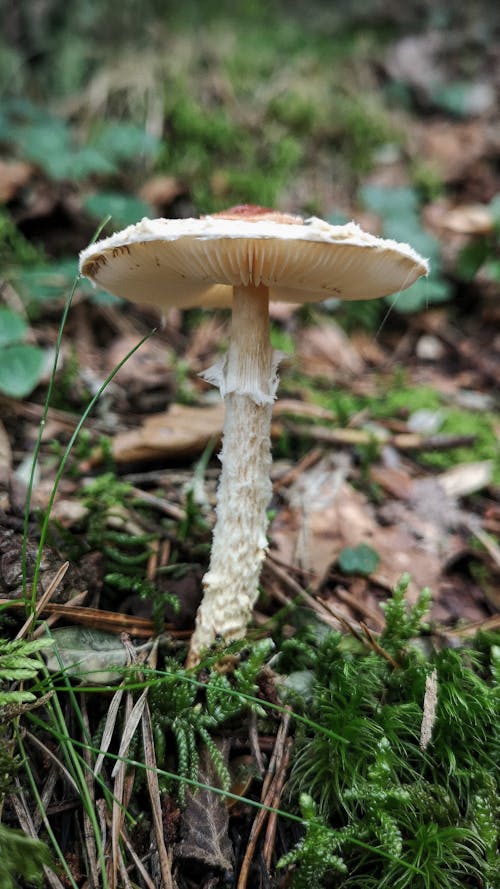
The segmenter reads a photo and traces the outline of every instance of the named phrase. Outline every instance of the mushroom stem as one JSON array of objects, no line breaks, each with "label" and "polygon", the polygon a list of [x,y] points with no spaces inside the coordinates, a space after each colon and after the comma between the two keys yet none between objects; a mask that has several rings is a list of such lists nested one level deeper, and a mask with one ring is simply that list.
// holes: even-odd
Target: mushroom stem
[{"label": "mushroom stem", "polygon": [[275,362],[269,336],[269,290],[262,286],[239,286],[234,289],[230,347],[223,364],[210,369],[206,376],[208,380],[217,384],[225,401],[225,418],[222,450],[220,456],[222,466],[217,495],[216,521],[209,569],[203,579],[204,595],[198,611],[187,663],[192,666],[199,662],[201,650],[212,645],[218,635],[227,641],[243,637],[257,597],[260,572],[267,548],[267,509],[271,496],[270,470],[271,466],[270,430],[272,407],[278,382]]}]

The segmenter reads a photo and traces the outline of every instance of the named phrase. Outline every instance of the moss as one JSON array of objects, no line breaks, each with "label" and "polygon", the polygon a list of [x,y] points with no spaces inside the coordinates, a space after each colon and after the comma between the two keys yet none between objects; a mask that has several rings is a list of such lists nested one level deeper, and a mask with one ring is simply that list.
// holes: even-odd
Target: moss
[{"label": "moss", "polygon": [[22,234],[17,228],[5,210],[0,210],[0,265],[3,269],[11,267],[24,267],[37,264],[43,261],[44,257],[43,253],[26,240]]},{"label": "moss", "polygon": [[[297,727],[288,791],[293,802],[300,805],[306,823],[304,836],[295,850],[284,857],[280,866],[295,864],[291,887],[322,886],[416,889],[456,889],[465,885],[498,887],[497,851],[499,838],[497,771],[492,767],[499,757],[497,727],[499,712],[497,657],[498,634],[471,643],[468,649],[423,652],[415,640],[429,633],[425,618],[430,602],[430,591],[423,590],[415,606],[409,608],[405,598],[409,577],[404,577],[385,606],[386,626],[378,641],[380,648],[369,650],[335,632],[317,637],[304,624],[294,638],[283,641],[278,663],[282,673],[292,667],[288,680],[296,712],[302,705],[307,716]],[[436,698],[434,711],[424,702],[431,680]],[[333,856],[325,868],[325,855],[315,855],[319,844]],[[423,732],[424,709],[427,713],[429,738]],[[337,881],[339,869],[347,873]]]},{"label": "moss", "polygon": [[409,414],[421,409],[436,410],[442,406],[442,400],[439,394],[433,388],[422,386],[413,387],[407,384],[405,379],[401,380],[396,376],[393,381],[393,388],[382,386],[383,401],[375,401],[371,407],[374,416],[379,418],[386,417],[396,417],[402,413]]},{"label": "moss", "polygon": [[295,345],[294,338],[288,333],[275,324],[272,324],[270,334],[271,344],[274,349],[287,354],[293,355],[295,350]]},{"label": "moss", "polygon": [[373,154],[375,150],[388,142],[399,141],[398,135],[391,123],[385,109],[373,96],[360,95],[338,97],[333,109],[338,130],[338,137],[343,154],[348,158],[352,169],[357,174],[366,173],[371,167]]},{"label": "moss", "polygon": [[498,424],[498,416],[490,412],[474,412],[453,408],[445,409],[445,418],[440,433],[453,436],[473,436],[474,440],[470,446],[462,446],[457,448],[429,453],[422,456],[422,462],[437,469],[445,470],[459,463],[486,460],[492,460],[494,464],[493,480],[496,484],[500,484],[500,445],[494,424]]},{"label": "moss", "polygon": [[385,380],[379,384],[377,393],[374,397],[361,396],[333,387],[328,383],[305,377],[295,377],[294,381],[305,389],[313,402],[333,412],[339,425],[346,425],[354,415],[365,410],[367,420],[402,419],[419,410],[442,411],[443,422],[438,434],[449,436],[472,436],[472,444],[454,448],[418,453],[418,459],[423,465],[442,471],[460,463],[488,460],[494,461],[493,480],[496,484],[500,483],[500,446],[496,429],[498,425],[498,415],[490,411],[470,411],[446,405],[441,395],[430,387],[408,385],[405,375],[397,370],[391,383]]}]

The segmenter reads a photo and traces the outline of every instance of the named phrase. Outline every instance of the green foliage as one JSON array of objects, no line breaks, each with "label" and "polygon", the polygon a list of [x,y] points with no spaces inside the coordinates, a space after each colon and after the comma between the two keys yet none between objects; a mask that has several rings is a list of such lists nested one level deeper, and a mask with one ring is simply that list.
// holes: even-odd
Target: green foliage
[{"label": "green foliage", "polygon": [[23,339],[28,330],[28,325],[24,319],[20,317],[17,313],[7,308],[0,307],[0,349],[7,345],[17,342]]},{"label": "green foliage", "polygon": [[300,796],[300,808],[305,821],[305,834],[293,850],[281,858],[277,865],[281,869],[295,864],[296,868],[292,878],[291,889],[310,889],[311,885],[321,884],[324,878],[334,872],[344,874],[347,868],[342,858],[336,852],[339,845],[336,832],[327,826],[316,814],[316,807],[311,797],[303,792]]},{"label": "green foliage", "polygon": [[169,126],[172,136],[164,145],[159,165],[170,172],[174,172],[189,185],[195,205],[204,212],[209,212],[231,204],[250,203],[272,206],[276,204],[280,192],[301,161],[302,151],[300,144],[294,137],[281,130],[267,134],[266,143],[262,145],[261,132],[257,133],[243,121],[236,120],[225,107],[215,104],[207,108],[205,102],[196,100],[182,87],[177,86],[178,94],[169,111]]},{"label": "green foliage", "polygon": [[449,297],[450,291],[448,283],[441,277],[441,262],[439,242],[422,228],[419,217],[419,197],[415,189],[410,187],[388,188],[383,186],[365,185],[361,190],[361,199],[367,208],[381,217],[383,237],[409,243],[415,250],[430,260],[430,274],[428,278],[420,278],[405,294],[388,297],[385,299],[400,312],[408,313],[418,311],[430,304],[446,301]]},{"label": "green foliage", "polygon": [[370,575],[376,568],[380,560],[378,553],[371,547],[367,544],[363,543],[355,547],[347,547],[341,550],[338,557],[339,566],[342,572],[346,574],[358,574],[366,576]]},{"label": "green foliage", "polygon": [[122,228],[135,223],[143,217],[152,215],[152,209],[147,203],[137,198],[122,193],[105,191],[88,196],[83,203],[84,209],[98,221],[109,215],[111,219],[108,224],[114,232],[118,228]]},{"label": "green foliage", "polygon": [[[306,720],[298,726],[289,793],[298,800],[305,791],[313,804],[306,818],[306,830],[299,846],[284,861],[297,863],[296,887],[313,883],[323,886],[425,889],[457,889],[466,884],[499,888],[496,866],[500,837],[498,762],[500,754],[500,692],[498,682],[498,634],[478,638],[473,646],[463,649],[445,649],[425,655],[417,637],[429,632],[425,620],[431,597],[425,589],[411,609],[406,600],[408,577],[404,577],[385,606],[386,626],[378,641],[380,649],[366,649],[356,640],[347,640],[337,633],[320,634],[304,632],[301,639],[288,642],[296,646],[296,663],[310,678],[303,701]],[[437,705],[433,715],[430,741],[423,743],[421,734],[427,677],[435,671],[437,679]],[[323,844],[334,862],[325,870],[314,856],[315,843]],[[294,705],[299,706],[301,684],[294,683]],[[337,858],[348,868],[346,876],[338,876]],[[284,644],[282,658],[284,668],[291,663]],[[321,832],[318,841],[313,839],[315,830]],[[308,865],[301,875],[301,861]]]},{"label": "green foliage", "polygon": [[39,166],[49,178],[56,180],[70,179],[79,181],[91,176],[110,177],[121,171],[123,164],[135,165],[145,159],[154,160],[159,148],[159,142],[142,129],[128,122],[112,121],[102,125],[84,144],[79,140],[67,121],[28,101],[9,100],[4,103],[3,118],[0,122],[0,142],[7,143],[24,160],[28,160]]},{"label": "green foliage", "polygon": [[18,830],[10,829],[0,823],[0,889],[16,889],[20,885],[18,881],[19,877],[31,884],[40,882],[43,878],[43,866],[50,866],[52,862],[49,851],[43,842],[28,837]]},{"label": "green foliage", "polygon": [[[51,644],[50,640],[42,639],[28,641],[24,639],[9,640],[0,638],[0,802],[3,794],[13,791],[13,777],[19,765],[18,760],[15,756],[15,747],[10,738],[11,732],[11,723],[18,718],[21,713],[36,702],[38,696],[24,687],[10,687],[11,683],[24,683],[35,679],[41,668],[41,663],[37,656],[38,652],[46,648]],[[48,850],[42,842],[30,839],[19,831],[10,829],[0,823],[0,889],[14,889],[18,886],[17,877],[21,877],[28,882],[34,882],[42,877],[42,865],[49,865],[51,861]]]},{"label": "green foliage", "polygon": [[131,486],[119,480],[114,473],[108,472],[98,477],[79,494],[88,512],[85,529],[85,543],[88,550],[97,549],[103,554],[105,561],[105,581],[119,590],[141,594],[150,593],[152,588],[144,579],[144,567],[151,553],[150,543],[155,539],[156,534],[131,534],[125,529],[119,530],[120,525],[126,526],[126,518],[133,503]]},{"label": "green foliage", "polygon": [[353,415],[361,411],[366,415],[368,421],[393,417],[399,420],[421,409],[442,412],[441,435],[471,435],[471,443],[448,449],[442,449],[421,453],[418,459],[423,465],[444,471],[457,463],[488,460],[493,462],[493,478],[497,484],[500,480],[500,450],[496,433],[497,415],[492,411],[480,411],[448,406],[443,398],[436,390],[426,386],[408,386],[404,373],[397,369],[391,381],[381,381],[376,394],[370,397],[358,396],[328,387],[323,392],[315,379],[313,388],[310,380],[304,380],[313,401],[336,413],[339,423],[346,425]]},{"label": "green foliage", "polygon": [[348,160],[351,168],[358,176],[369,171],[372,167],[374,151],[389,142],[395,141],[396,135],[381,104],[372,96],[361,93],[354,95],[338,96],[333,107],[334,116],[339,132],[338,136],[342,153]]},{"label": "green foliage", "polygon": [[436,106],[452,116],[460,118],[464,118],[477,113],[476,85],[468,80],[458,80],[443,84],[438,83],[431,89],[429,98]]},{"label": "green foliage", "polygon": [[431,598],[431,591],[427,588],[421,591],[416,603],[409,609],[406,596],[411,576],[404,574],[396,586],[390,599],[381,605],[385,615],[385,626],[380,643],[391,651],[396,653],[407,645],[406,644],[426,631],[428,627],[424,622],[424,618],[429,610]]},{"label": "green foliage", "polygon": [[[177,596],[147,579],[146,574],[146,564],[152,553],[152,542],[158,538],[161,528],[155,533],[131,533],[127,528],[127,521],[134,510],[141,511],[146,507],[134,494],[130,485],[121,481],[113,472],[104,472],[78,493],[87,511],[76,531],[70,532],[60,526],[54,526],[53,533],[58,535],[69,558],[79,558],[84,552],[97,551],[103,556],[104,594],[115,599],[117,590],[128,595],[137,595],[152,602],[152,616],[157,632],[163,630],[165,606],[169,604],[175,611],[179,605]],[[182,566],[176,563],[176,550],[172,551],[169,572],[182,571]],[[88,448],[88,442],[83,442],[83,455]]]},{"label": "green foliage", "polygon": [[444,410],[444,418],[440,433],[447,435],[471,436],[473,443],[455,448],[450,452],[445,450],[430,452],[422,455],[421,460],[425,465],[438,469],[444,470],[455,464],[469,462],[473,460],[491,460],[493,464],[493,477],[496,483],[500,482],[500,450],[495,430],[498,419],[497,415],[491,411],[470,411],[460,408],[451,407]]},{"label": "green foliage", "polygon": [[124,164],[135,165],[140,161],[146,160],[154,161],[159,150],[160,144],[158,139],[140,127],[130,122],[115,120],[100,124],[91,135],[90,146],[101,155],[109,159],[118,168]]},{"label": "green foliage", "polygon": [[0,209],[0,266],[3,271],[12,267],[19,266],[29,266],[41,262],[43,258],[43,253],[26,240],[5,210]]},{"label": "green foliage", "polygon": [[45,364],[45,351],[33,345],[22,343],[18,343],[2,349],[0,356],[0,391],[13,398],[23,398],[29,395],[37,386],[42,378]]},{"label": "green foliage", "polygon": [[[78,275],[78,263],[75,257],[49,263],[33,264],[28,267],[13,268],[10,276],[21,293],[30,318],[35,318],[39,315],[44,303],[52,301],[61,303]],[[91,302],[111,304],[115,302],[120,302],[119,298],[95,289],[88,279],[82,278],[78,281],[78,290],[88,298]]]},{"label": "green foliage", "polygon": [[[5,687],[6,683],[17,681],[23,681],[35,678],[41,666],[39,659],[32,656],[51,644],[49,640],[43,639],[28,641],[23,639],[11,640],[0,639],[0,708],[22,703],[35,701],[36,697],[32,692],[25,690],[10,690]],[[0,725],[2,722],[2,713],[0,709]]]},{"label": "green foliage", "polygon": [[176,661],[167,661],[163,677],[152,685],[149,697],[157,762],[160,767],[166,768],[171,747],[168,739],[173,736],[177,751],[177,773],[181,781],[174,784],[167,776],[160,777],[162,790],[176,793],[182,805],[185,801],[185,784],[181,779],[198,780],[198,746],[200,742],[207,747],[222,787],[228,790],[230,778],[220,752],[212,737],[212,733],[222,725],[252,709],[262,713],[260,706],[244,696],[255,696],[257,688],[256,681],[272,645],[271,640],[261,640],[250,649],[238,651],[237,645],[227,649],[227,658],[234,659],[235,665],[231,675],[221,670],[219,664],[224,658],[224,652],[219,652],[202,667],[203,681],[195,681],[191,672],[180,667]]},{"label": "green foliage", "polygon": [[9,704],[35,700],[35,695],[28,691],[12,691],[1,687],[7,682],[22,681],[29,679],[34,679],[40,669],[40,661],[33,655],[50,645],[50,640],[44,639],[35,639],[28,643],[25,639],[14,639],[10,641],[0,638],[0,707],[4,707]]}]

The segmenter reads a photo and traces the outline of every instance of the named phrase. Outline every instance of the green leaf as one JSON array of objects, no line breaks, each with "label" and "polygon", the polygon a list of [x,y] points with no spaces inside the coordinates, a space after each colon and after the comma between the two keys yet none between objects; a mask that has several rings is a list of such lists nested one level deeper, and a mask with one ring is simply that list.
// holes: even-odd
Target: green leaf
[{"label": "green leaf", "polygon": [[345,548],[339,553],[338,560],[339,566],[342,572],[346,574],[360,574],[366,576],[370,575],[376,568],[380,560],[378,553],[371,547],[367,544],[363,543],[354,548],[349,547]]},{"label": "green leaf", "polygon": [[404,187],[388,188],[383,186],[371,185],[365,185],[360,190],[360,196],[363,203],[367,209],[383,218],[388,217],[394,217],[403,218],[410,215],[414,216],[418,213],[419,207],[419,202],[418,195],[415,189],[411,187]]},{"label": "green leaf", "polygon": [[38,265],[31,268],[22,270],[16,280],[26,292],[25,294],[29,302],[41,302],[63,298],[65,289],[69,288],[78,272],[78,267],[76,259],[70,259],[47,265]]},{"label": "green leaf", "polygon": [[28,329],[27,323],[15,312],[7,308],[0,307],[0,347],[13,343],[21,341]]},{"label": "green leaf", "polygon": [[43,652],[48,670],[52,672],[59,672],[63,667],[70,676],[81,679],[86,679],[94,684],[108,684],[118,681],[123,674],[117,671],[125,669],[128,661],[126,648],[117,636],[103,631],[86,629],[79,627],[67,627],[52,631],[51,636],[54,643],[54,651]]},{"label": "green leaf", "polygon": [[490,201],[489,208],[494,220],[495,226],[498,229],[500,229],[500,194],[498,194]]},{"label": "green leaf", "polygon": [[32,667],[28,669],[12,667],[5,667],[0,670],[0,680],[8,682],[16,680],[22,680],[34,678],[38,670],[39,666],[37,663],[36,667]]},{"label": "green leaf", "polygon": [[416,282],[407,290],[387,297],[386,301],[401,313],[411,313],[426,309],[429,305],[446,301],[450,295],[450,287],[448,282],[438,278],[429,277],[420,279]]},{"label": "green leaf", "polygon": [[456,271],[461,279],[467,281],[471,281],[490,254],[491,250],[491,246],[486,238],[479,238],[471,241],[462,248],[458,255],[456,263]]},{"label": "green leaf", "polygon": [[36,346],[26,344],[10,345],[0,351],[0,391],[11,397],[22,398],[30,394],[37,386],[43,374],[45,362],[45,351]]},{"label": "green leaf", "polygon": [[5,692],[0,691],[0,707],[9,706],[13,704],[28,703],[34,702],[36,700],[36,696],[32,692],[14,690]]},{"label": "green leaf", "polygon": [[151,206],[137,198],[120,193],[110,192],[101,192],[90,196],[85,200],[83,205],[86,211],[99,220],[111,214],[113,224],[122,227],[135,223],[144,217],[151,215]]},{"label": "green leaf", "polygon": [[349,222],[349,217],[345,214],[337,210],[336,210],[331,214],[329,215],[327,221],[332,225],[343,225]]},{"label": "green leaf", "polygon": [[500,282],[500,260],[492,260],[486,263],[485,269],[486,273],[493,279]]},{"label": "green leaf", "polygon": [[158,153],[160,146],[160,142],[157,138],[146,132],[141,128],[130,123],[116,122],[111,122],[105,125],[92,140],[92,147],[98,151],[100,155],[107,158],[115,164],[136,160],[142,157],[154,158]]},{"label": "green leaf", "polygon": [[430,94],[430,98],[438,107],[451,114],[457,117],[466,117],[475,113],[476,104],[475,91],[475,85],[465,81],[458,81],[438,86],[431,90]]},{"label": "green leaf", "polygon": [[433,236],[424,230],[421,225],[418,217],[404,216],[405,217],[395,216],[384,220],[383,227],[383,237],[407,243],[424,257],[430,260],[433,273],[439,269],[441,251],[439,241]]},{"label": "green leaf", "polygon": [[76,180],[80,180],[92,175],[110,175],[117,172],[117,168],[115,164],[102,153],[91,146],[87,146],[75,151],[72,155],[67,157],[67,175]]},{"label": "green leaf", "polygon": [[19,876],[29,883],[41,880],[43,876],[43,866],[50,866],[52,862],[48,848],[42,841],[30,838],[18,830],[12,829],[0,824],[0,848],[2,853],[0,857],[0,889],[16,889],[20,884],[17,879]]},{"label": "green leaf", "polygon": [[65,178],[70,175],[71,167],[70,160],[72,152],[71,135],[65,123],[60,120],[54,119],[49,123],[37,123],[25,125],[13,125],[10,134],[10,140],[16,143],[23,158],[37,164],[52,178],[58,179]]}]

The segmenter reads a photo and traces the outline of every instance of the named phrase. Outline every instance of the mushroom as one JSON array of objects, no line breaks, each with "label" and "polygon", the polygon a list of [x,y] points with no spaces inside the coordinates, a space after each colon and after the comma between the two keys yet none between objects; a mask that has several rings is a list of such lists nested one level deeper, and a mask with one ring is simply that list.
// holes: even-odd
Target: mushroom
[{"label": "mushroom", "polygon": [[80,272],[105,289],[129,300],[157,305],[162,309],[173,307],[232,307],[229,353],[203,376],[218,387],[226,405],[215,523],[209,571],[203,576],[203,592],[187,662],[195,666],[204,650],[220,637],[226,641],[243,638],[258,594],[259,577],[267,546],[267,509],[271,496],[270,470],[271,464],[270,431],[272,406],[277,392],[279,355],[273,354],[269,334],[269,300],[297,303],[318,302],[332,296],[344,300],[376,298],[405,289],[428,272],[428,264],[410,246],[370,235],[353,223],[335,226],[317,218],[306,219],[247,205],[197,219],[146,219],[84,249],[80,257]]}]

